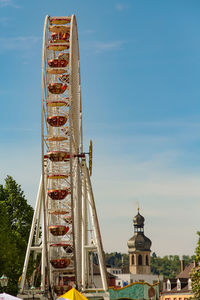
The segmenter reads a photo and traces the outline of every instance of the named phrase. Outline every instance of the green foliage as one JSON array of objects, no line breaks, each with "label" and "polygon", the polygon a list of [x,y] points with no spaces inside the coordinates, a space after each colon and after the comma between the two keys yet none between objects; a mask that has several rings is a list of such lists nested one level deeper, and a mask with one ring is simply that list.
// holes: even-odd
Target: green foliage
[{"label": "green foliage", "polygon": [[[151,270],[152,274],[157,275],[162,275],[167,278],[174,278],[180,271],[180,259],[178,255],[172,255],[161,257],[157,256],[153,251],[151,258]],[[128,273],[129,262],[129,258],[128,254],[122,254],[117,252],[113,252],[111,253],[107,253],[105,254],[106,264],[115,267],[124,268]],[[194,256],[191,257],[186,255],[183,255],[182,259],[185,261],[185,265],[187,265],[194,260]],[[122,265],[122,261],[123,259],[123,263]]]},{"label": "green foliage", "polygon": [[[19,278],[22,273],[23,264],[26,250],[29,233],[32,221],[33,212],[33,208],[28,204],[23,192],[20,187],[11,176],[7,176],[5,180],[5,186],[0,185],[0,267],[0,277],[3,273],[9,278],[8,285],[5,292],[16,295],[18,291],[18,282]],[[1,293],[3,288],[0,288]]]},{"label": "green foliage", "polygon": [[151,272],[154,274],[159,275],[163,275],[164,277],[173,278],[175,277],[178,272],[179,274],[180,266],[180,260],[178,255],[172,255],[161,257],[157,257],[156,254],[153,253],[151,259]]},{"label": "green foliage", "polygon": [[120,268],[124,267],[128,267],[129,265],[129,258],[128,254],[122,254],[117,252],[114,252],[110,253],[105,253],[105,255],[106,265],[110,265],[112,267]]},{"label": "green foliage", "polygon": [[194,268],[191,274],[192,285],[192,289],[194,294],[197,299],[200,299],[200,232],[197,232],[197,233],[199,237],[196,249],[196,254],[195,258],[196,264],[197,265],[196,268]]},{"label": "green foliage", "polygon": [[[153,251],[151,258],[151,270],[152,274],[158,275],[162,275],[166,278],[174,278],[180,271],[180,259],[178,255],[170,255],[162,257],[157,257],[155,253]],[[194,256],[183,255],[182,258],[184,260],[185,266],[194,261]]]}]

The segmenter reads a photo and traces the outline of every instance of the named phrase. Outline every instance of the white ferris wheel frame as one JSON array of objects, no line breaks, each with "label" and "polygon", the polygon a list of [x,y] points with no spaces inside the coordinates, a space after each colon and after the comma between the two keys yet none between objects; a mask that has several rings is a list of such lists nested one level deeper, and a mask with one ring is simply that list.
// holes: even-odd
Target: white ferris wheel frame
[{"label": "white ferris wheel frame", "polygon": [[[70,105],[69,112],[69,128],[70,136],[69,140],[70,146],[70,174],[71,196],[71,205],[73,222],[72,226],[74,251],[75,271],[77,288],[85,293],[89,296],[90,291],[95,289],[95,287],[88,288],[88,281],[91,276],[89,268],[89,261],[88,257],[89,253],[94,252],[98,254],[100,273],[102,284],[102,288],[104,291],[104,298],[108,298],[108,288],[106,268],[100,231],[92,188],[89,172],[83,152],[82,121],[81,95],[80,76],[80,65],[77,28],[76,19],[72,14],[71,19],[69,57],[69,88],[68,92]],[[26,279],[29,260],[32,250],[35,258],[41,252],[41,281],[40,290],[35,292],[41,299],[45,299],[48,292],[52,295],[52,268],[49,261],[48,220],[47,201],[48,203],[47,188],[47,184],[48,180],[47,175],[47,161],[44,159],[45,151],[49,146],[46,137],[48,134],[47,114],[45,108],[45,102],[47,98],[47,90],[48,78],[47,69],[49,16],[46,16],[44,24],[43,39],[42,62],[41,106],[41,157],[42,171],[33,219],[24,264],[20,285],[19,297],[27,299],[30,289],[26,289]],[[88,218],[90,218],[93,230],[94,238],[91,245],[88,235]],[[42,225],[42,242],[39,246],[40,236],[40,229]],[[46,277],[49,284],[46,284]],[[75,152],[76,158],[73,157]]]}]

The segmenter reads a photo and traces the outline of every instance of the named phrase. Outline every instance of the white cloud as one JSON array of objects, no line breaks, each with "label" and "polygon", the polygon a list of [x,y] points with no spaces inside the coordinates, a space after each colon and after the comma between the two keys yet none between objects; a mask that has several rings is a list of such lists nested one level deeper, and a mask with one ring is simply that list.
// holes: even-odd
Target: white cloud
[{"label": "white cloud", "polygon": [[[120,160],[115,161],[111,156],[108,160],[102,157],[96,165],[93,178],[94,189],[105,249],[107,251],[118,251],[127,252],[127,240],[133,235],[132,218],[137,212],[137,201],[140,205],[141,211],[146,220],[145,233],[152,239],[154,251],[161,255],[165,255],[170,253],[187,254],[193,254],[196,244],[196,232],[198,228],[199,221],[198,212],[200,208],[199,199],[200,199],[199,182],[199,174],[188,173],[186,170],[168,170],[168,164],[163,157],[163,163],[159,157],[145,162],[141,161],[136,162],[129,160]],[[112,235],[112,241],[109,239]]]},{"label": "white cloud", "polygon": [[[180,133],[187,143],[190,139],[190,133],[194,134],[192,139],[199,139],[199,123],[191,124],[190,129],[184,137],[185,128],[189,127],[187,123],[183,126],[174,120],[174,127],[171,128],[171,123],[165,122],[159,124],[163,127],[168,126],[173,134],[173,140],[164,136],[152,134],[147,140],[147,132],[137,133],[137,141],[133,133],[124,137],[120,135],[113,137],[107,133],[103,137],[96,135],[96,139],[94,152],[93,173],[92,180],[96,204],[105,251],[118,251],[127,252],[127,241],[133,234],[132,218],[137,212],[137,202],[139,202],[141,212],[145,218],[145,234],[151,239],[153,244],[152,248],[158,255],[175,254],[193,254],[197,239],[196,232],[199,226],[199,217],[198,213],[200,209],[199,170],[186,166],[184,160],[180,166],[176,163],[183,151],[178,142],[175,148],[171,149],[175,139],[179,140]],[[5,178],[6,174],[12,175],[21,186],[30,202],[34,207],[40,175],[40,144],[33,145],[28,140],[24,144],[19,143],[10,145],[3,144],[0,150],[0,155],[3,159],[1,163],[1,179]],[[143,148],[139,144],[140,151],[136,151],[135,146],[139,141],[143,143]],[[149,123],[145,125],[148,129],[158,125]],[[152,155],[148,155],[149,149],[156,145]],[[125,148],[130,148],[129,152],[125,153],[121,146],[125,144]],[[103,132],[105,133],[113,129],[104,127]],[[182,131],[177,132],[173,129],[179,127]],[[165,152],[161,149],[164,141]]]},{"label": "white cloud", "polygon": [[110,42],[96,42],[95,46],[98,51],[112,50],[116,49],[120,49],[123,43],[123,41],[112,41]]},{"label": "white cloud", "polygon": [[19,6],[12,0],[0,0],[0,7],[9,7],[7,6],[15,8],[19,8]]},{"label": "white cloud", "polygon": [[[145,234],[151,238],[153,243],[153,249],[158,255],[177,254],[193,254],[197,239],[196,232],[199,226],[199,218],[200,202],[198,154],[191,152],[191,148],[187,149],[188,144],[190,148],[193,142],[199,141],[199,123],[194,121],[171,120],[172,121],[119,124],[111,126],[104,123],[101,129],[105,135],[96,136],[94,156],[93,187],[101,226],[104,245],[106,251],[118,251],[127,252],[127,241],[133,234],[132,218],[137,212],[137,201],[141,208],[141,212],[146,219]],[[123,137],[122,132],[127,132]]]},{"label": "white cloud", "polygon": [[41,39],[40,37],[32,36],[20,36],[18,37],[10,37],[0,38],[0,51],[11,50],[28,50],[30,49],[38,43]]},{"label": "white cloud", "polygon": [[97,53],[105,52],[106,51],[121,50],[124,43],[124,41],[119,40],[117,41],[102,42],[98,41],[87,42],[83,43],[83,48],[87,50],[91,50],[96,52]]}]

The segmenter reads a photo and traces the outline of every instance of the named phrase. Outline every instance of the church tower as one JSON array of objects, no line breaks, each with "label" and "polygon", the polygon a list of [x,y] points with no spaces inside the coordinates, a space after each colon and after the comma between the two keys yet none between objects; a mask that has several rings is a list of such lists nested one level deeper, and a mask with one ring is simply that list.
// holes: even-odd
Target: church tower
[{"label": "church tower", "polygon": [[129,272],[132,274],[150,274],[150,254],[151,250],[150,250],[152,242],[144,234],[144,222],[145,220],[143,216],[139,213],[139,208],[138,210],[138,214],[133,218],[134,232],[134,237],[130,238],[127,244],[128,244],[129,251],[128,249],[129,255]]}]

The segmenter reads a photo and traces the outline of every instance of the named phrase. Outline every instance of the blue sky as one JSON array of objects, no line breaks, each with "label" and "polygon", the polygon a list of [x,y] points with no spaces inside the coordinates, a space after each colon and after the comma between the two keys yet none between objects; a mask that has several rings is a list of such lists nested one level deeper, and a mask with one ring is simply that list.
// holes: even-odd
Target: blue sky
[{"label": "blue sky", "polygon": [[0,0],[0,27],[1,85],[0,91],[1,103],[0,134],[1,143],[0,176],[2,184],[6,174],[12,175],[24,190],[30,204],[34,205],[41,171],[40,162],[40,99],[42,31],[45,15],[58,16],[75,14],[77,18],[79,37],[84,127],[84,147],[86,151],[91,137],[94,143],[94,167],[92,179],[105,250],[127,252],[127,240],[133,235],[132,218],[136,213],[138,201],[146,220],[145,233],[153,242],[152,248],[158,255],[173,254],[193,254],[197,238],[196,232],[199,228],[200,196],[199,184],[200,178],[200,100],[200,2],[196,0],[170,0],[166,1],[156,0],[76,0],[43,1],[11,0]]}]

